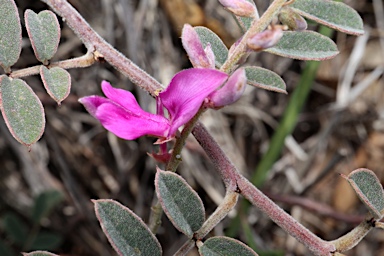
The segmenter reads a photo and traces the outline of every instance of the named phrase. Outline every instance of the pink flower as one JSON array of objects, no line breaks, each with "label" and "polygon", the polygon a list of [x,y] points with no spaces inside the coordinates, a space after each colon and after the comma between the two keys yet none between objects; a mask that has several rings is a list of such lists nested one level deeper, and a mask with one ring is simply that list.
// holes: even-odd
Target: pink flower
[{"label": "pink flower", "polygon": [[[145,135],[154,136],[163,139],[170,139],[174,137],[179,127],[185,124],[197,113],[205,98],[222,85],[227,78],[227,74],[220,71],[211,69],[194,68],[182,71],[176,74],[171,81],[168,87],[157,96],[158,106],[158,114],[154,114],[146,112],[140,107],[132,93],[126,90],[113,88],[108,82],[102,81],[102,89],[106,98],[94,95],[78,99],[85,107],[89,113],[99,120],[104,127],[119,137],[128,140],[132,140]],[[163,108],[168,110],[169,117],[163,116]]]}]

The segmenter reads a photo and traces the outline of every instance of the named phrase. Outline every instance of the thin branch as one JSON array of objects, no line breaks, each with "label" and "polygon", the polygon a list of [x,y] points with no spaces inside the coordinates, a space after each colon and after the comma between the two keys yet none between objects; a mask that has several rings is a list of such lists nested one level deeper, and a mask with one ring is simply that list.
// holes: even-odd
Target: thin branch
[{"label": "thin branch", "polygon": [[84,44],[88,51],[94,52],[98,52],[102,58],[103,58],[121,73],[129,78],[132,82],[151,94],[155,96],[156,90],[163,89],[162,85],[156,80],[139,67],[108,43],[99,35],[95,32],[80,14],[69,4],[67,0],[40,0],[50,6],[55,12],[63,18],[67,25],[71,28]]}]

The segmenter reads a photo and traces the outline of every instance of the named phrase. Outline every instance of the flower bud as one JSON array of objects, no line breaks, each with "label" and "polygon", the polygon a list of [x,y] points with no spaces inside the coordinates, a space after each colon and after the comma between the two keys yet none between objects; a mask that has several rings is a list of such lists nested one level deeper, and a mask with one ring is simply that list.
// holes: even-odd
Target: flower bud
[{"label": "flower bud", "polygon": [[208,43],[204,50],[204,51],[209,62],[209,67],[207,68],[215,69],[215,56],[210,43]]},{"label": "flower bud", "polygon": [[212,93],[208,96],[205,105],[207,107],[217,109],[233,103],[237,101],[242,95],[245,89],[247,80],[245,71],[242,67],[233,73],[229,78],[227,82],[220,88]]},{"label": "flower bud", "polygon": [[305,19],[291,8],[289,7],[285,7],[281,9],[281,10],[278,18],[282,24],[287,26],[289,30],[296,31],[302,31],[307,29],[307,23]]},{"label": "flower bud", "polygon": [[250,37],[247,41],[247,46],[252,50],[257,51],[261,51],[268,48],[272,47],[280,40],[283,35],[282,28],[281,26],[274,26],[270,29],[268,29],[260,33],[258,33]]},{"label": "flower bud", "polygon": [[[194,67],[203,68],[211,68],[212,63],[211,56],[208,57],[206,51],[205,51],[197,33],[194,28],[190,25],[189,24],[185,24],[183,28],[182,33],[181,40],[182,38],[182,44],[188,55],[191,62]],[[213,62],[214,64],[214,59]]]},{"label": "flower bud", "polygon": [[219,0],[220,3],[228,10],[234,14],[238,16],[247,17],[254,17],[257,12],[256,7],[250,2],[246,0]]}]

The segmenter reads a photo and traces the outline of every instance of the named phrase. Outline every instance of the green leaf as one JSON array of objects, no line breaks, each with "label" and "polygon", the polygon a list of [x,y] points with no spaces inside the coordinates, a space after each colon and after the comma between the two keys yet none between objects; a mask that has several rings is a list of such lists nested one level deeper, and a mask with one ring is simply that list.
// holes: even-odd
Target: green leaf
[{"label": "green leaf", "polygon": [[50,96],[60,105],[63,100],[69,95],[71,86],[71,77],[69,73],[64,69],[60,67],[54,67],[49,69],[45,66],[41,66],[40,70],[40,74],[45,88]]},{"label": "green leaf", "polygon": [[170,220],[177,229],[191,238],[195,232],[201,227],[205,220],[205,213],[204,206],[200,198],[197,194],[188,184],[185,180],[175,173],[158,169],[155,180],[155,186],[157,195],[165,213]]},{"label": "green leaf", "polygon": [[377,177],[372,171],[368,169],[360,168],[352,172],[347,176],[342,175],[350,184],[357,194],[360,199],[365,205],[374,217],[374,218],[378,220],[384,216],[384,193],[382,185]]},{"label": "green leaf", "polygon": [[[252,23],[255,18],[251,17],[243,17],[234,15],[235,18],[238,24],[244,33],[251,27]],[[246,0],[254,5],[255,5],[254,1],[252,0]]]},{"label": "green leaf", "polygon": [[25,11],[25,23],[27,30],[36,58],[44,64],[48,64],[48,61],[53,57],[57,50],[60,38],[60,28],[59,23],[56,16],[52,11],[46,10],[42,11],[38,14],[29,9]]},{"label": "green leaf", "polygon": [[23,255],[24,256],[60,256],[49,252],[43,251],[33,251],[35,252],[26,253],[22,253]]},{"label": "green leaf", "polygon": [[194,27],[194,28],[197,33],[204,48],[209,44],[210,44],[213,52],[215,56],[215,66],[219,68],[221,67],[228,57],[228,50],[227,48],[220,38],[212,31],[205,27],[199,26]]},{"label": "green leaf", "polygon": [[61,234],[52,232],[43,231],[39,233],[38,233],[30,248],[28,249],[35,250],[52,250],[56,249],[61,245],[63,241],[63,237]]},{"label": "green leaf", "polygon": [[295,0],[293,4],[289,6],[294,9],[297,13],[307,18],[315,21],[319,23],[330,27],[336,30],[349,34],[357,35],[361,35],[364,33],[363,22],[359,14],[354,9],[347,5],[341,2],[332,1],[324,0]]},{"label": "green leaf", "polygon": [[20,55],[21,49],[21,40],[22,42],[21,27],[20,20],[17,8],[13,0],[0,0],[0,61],[0,65],[4,68],[7,73],[10,72],[10,68],[18,59]]},{"label": "green leaf", "polygon": [[35,200],[34,205],[32,211],[32,219],[36,224],[40,223],[41,219],[48,216],[53,208],[57,205],[64,199],[63,195],[60,191],[54,190],[48,190],[50,191],[45,191],[39,194]]},{"label": "green leaf", "polygon": [[242,256],[258,256],[253,250],[243,243],[233,238],[216,236],[208,239],[204,243],[199,249],[200,255],[205,256],[231,256],[235,255]]},{"label": "green leaf", "polygon": [[287,94],[286,89],[286,85],[284,81],[279,75],[274,72],[270,70],[259,67],[253,66],[249,66],[245,68],[247,79],[247,83],[253,86],[261,88],[268,90]]},{"label": "green leaf", "polygon": [[16,140],[25,145],[29,146],[37,141],[42,136],[45,125],[45,121],[44,110],[41,102],[37,96],[25,82],[19,79],[11,79],[4,75],[0,77],[0,106],[3,117],[11,134]]},{"label": "green leaf", "polygon": [[104,200],[94,200],[95,206],[95,212],[103,230],[112,246],[119,255],[146,256],[157,256],[162,254],[162,250],[160,245],[155,236],[153,235],[144,222],[129,209],[116,201],[108,199]]},{"label": "green leaf", "polygon": [[287,31],[283,32],[283,36],[275,46],[271,48],[266,49],[265,51],[278,55],[285,57],[302,60],[324,60],[332,58],[338,54],[339,52],[335,43],[331,39],[316,32],[310,31],[303,31],[299,32],[293,31]]},{"label": "green leaf", "polygon": [[21,218],[14,214],[10,212],[5,214],[2,217],[2,225],[5,232],[10,239],[19,246],[23,246],[27,238],[27,236],[28,228],[26,224]]}]

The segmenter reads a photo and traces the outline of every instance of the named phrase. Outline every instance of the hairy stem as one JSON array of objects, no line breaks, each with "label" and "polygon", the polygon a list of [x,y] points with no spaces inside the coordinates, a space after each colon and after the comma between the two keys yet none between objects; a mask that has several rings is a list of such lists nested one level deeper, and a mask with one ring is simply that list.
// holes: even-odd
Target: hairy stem
[{"label": "hairy stem", "polygon": [[246,54],[246,50],[247,48],[246,43],[249,38],[250,37],[265,30],[271,22],[277,15],[286,2],[286,0],[274,0],[273,2],[260,18],[261,19],[255,19],[252,25],[246,33],[244,34],[242,38],[228,57],[228,58],[221,68],[221,71],[228,73],[231,71],[232,67],[234,67],[239,60]]},{"label": "hairy stem", "polygon": [[195,233],[194,237],[199,240],[203,239],[222,219],[228,215],[228,214],[236,205],[239,195],[237,192],[229,191],[227,191],[226,195],[221,203],[205,222],[201,228]]},{"label": "hairy stem", "polygon": [[163,89],[163,86],[156,80],[139,67],[108,43],[99,35],[95,32],[80,14],[69,4],[67,0],[40,0],[50,6],[57,14],[64,18],[65,21],[68,25],[71,28],[84,44],[88,51],[95,52],[97,51],[102,58],[124,75],[128,77],[133,83],[155,96],[156,90]]},{"label": "hairy stem", "polygon": [[[64,69],[78,68],[82,68],[91,66],[93,64],[98,60],[98,56],[92,52],[87,52],[85,55],[71,59],[51,63],[46,67],[50,68],[55,67],[60,67]],[[40,67],[43,65],[38,65],[31,67],[14,71],[9,76],[13,78],[17,78],[24,77],[39,74],[40,72]]]}]

